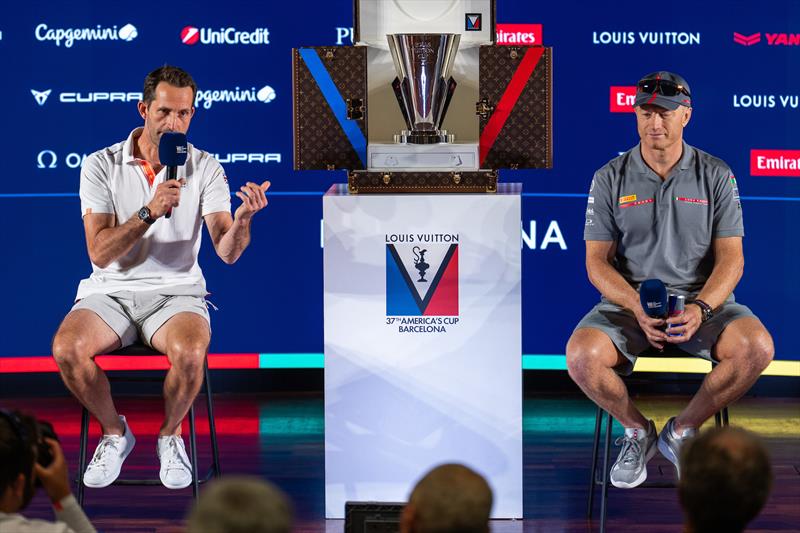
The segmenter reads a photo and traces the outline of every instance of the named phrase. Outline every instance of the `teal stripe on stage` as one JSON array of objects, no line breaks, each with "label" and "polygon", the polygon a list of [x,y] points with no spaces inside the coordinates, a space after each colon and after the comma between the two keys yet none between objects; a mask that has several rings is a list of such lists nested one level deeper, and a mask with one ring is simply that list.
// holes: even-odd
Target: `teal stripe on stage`
[{"label": "teal stripe on stage", "polygon": [[522,366],[523,370],[567,370],[566,359],[566,355],[550,354],[527,355],[523,354],[522,359]]},{"label": "teal stripe on stage", "polygon": [[[273,354],[260,353],[259,356],[259,368],[288,369],[324,368],[324,355],[321,353],[295,353]],[[522,368],[525,370],[566,370],[566,361],[564,355],[522,355]]]},{"label": "teal stripe on stage", "polygon": [[264,369],[268,368],[275,369],[293,369],[316,368],[324,368],[324,357],[322,353],[295,353],[269,354],[261,353],[259,356],[259,368]]}]

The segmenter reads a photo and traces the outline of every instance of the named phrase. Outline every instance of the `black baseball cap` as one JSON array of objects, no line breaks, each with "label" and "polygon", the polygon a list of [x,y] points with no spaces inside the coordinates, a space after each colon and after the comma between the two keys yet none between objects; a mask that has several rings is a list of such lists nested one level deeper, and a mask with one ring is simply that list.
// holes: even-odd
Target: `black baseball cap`
[{"label": "black baseball cap", "polygon": [[684,78],[677,74],[665,71],[658,71],[644,76],[637,84],[637,89],[634,107],[650,104],[662,107],[671,110],[675,110],[680,106],[691,107],[691,93],[688,85]]}]

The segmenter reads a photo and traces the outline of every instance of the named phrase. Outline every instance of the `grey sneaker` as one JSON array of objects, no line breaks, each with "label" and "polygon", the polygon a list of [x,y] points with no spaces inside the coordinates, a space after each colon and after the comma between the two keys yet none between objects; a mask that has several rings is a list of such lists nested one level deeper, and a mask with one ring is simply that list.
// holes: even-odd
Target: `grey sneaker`
[{"label": "grey sneaker", "polygon": [[679,460],[681,447],[690,439],[694,437],[697,433],[697,428],[686,428],[679,437],[674,429],[674,425],[675,417],[670,418],[661,432],[658,439],[658,448],[662,455],[671,462],[675,467],[678,478],[680,478]]},{"label": "grey sneaker", "polygon": [[646,430],[635,428],[625,428],[625,434],[616,440],[614,444],[623,446],[610,472],[610,479],[613,486],[620,488],[633,488],[644,482],[647,477],[647,462],[655,455],[657,438],[654,422],[650,419]]}]

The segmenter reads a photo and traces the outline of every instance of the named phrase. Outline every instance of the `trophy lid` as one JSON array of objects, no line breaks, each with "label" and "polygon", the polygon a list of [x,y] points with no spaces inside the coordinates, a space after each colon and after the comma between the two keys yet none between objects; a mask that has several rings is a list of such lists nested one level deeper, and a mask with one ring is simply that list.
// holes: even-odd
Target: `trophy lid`
[{"label": "trophy lid", "polygon": [[459,47],[462,49],[480,45],[493,43],[495,39],[495,0],[354,0],[354,43],[387,49],[387,34],[442,34],[449,33],[461,35]]}]

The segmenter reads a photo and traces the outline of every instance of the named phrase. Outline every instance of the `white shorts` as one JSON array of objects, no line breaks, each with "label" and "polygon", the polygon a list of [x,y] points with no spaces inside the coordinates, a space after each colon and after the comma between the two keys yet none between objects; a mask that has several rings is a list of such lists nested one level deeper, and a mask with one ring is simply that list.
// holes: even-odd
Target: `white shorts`
[{"label": "white shorts", "polygon": [[86,309],[97,314],[119,337],[122,348],[140,341],[151,347],[151,339],[158,329],[171,318],[180,312],[190,312],[203,316],[210,325],[210,319],[205,298],[198,296],[176,295],[166,295],[150,292],[119,291],[112,294],[93,294],[76,302],[71,310]]}]

